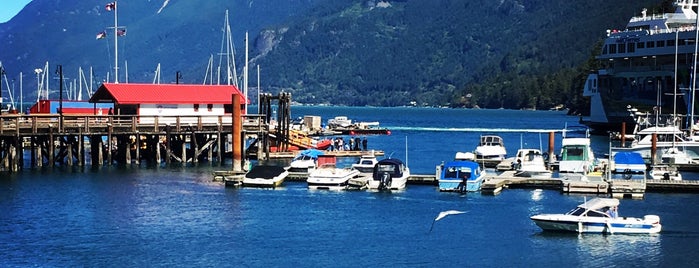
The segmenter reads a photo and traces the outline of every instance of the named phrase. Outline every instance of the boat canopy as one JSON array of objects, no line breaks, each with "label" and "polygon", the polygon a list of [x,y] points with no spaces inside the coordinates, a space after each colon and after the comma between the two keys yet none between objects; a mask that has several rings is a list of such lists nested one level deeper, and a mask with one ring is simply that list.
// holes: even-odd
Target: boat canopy
[{"label": "boat canopy", "polygon": [[473,180],[479,176],[480,176],[480,168],[478,163],[469,161],[452,161],[445,163],[443,171],[443,179],[466,179]]},{"label": "boat canopy", "polygon": [[618,152],[614,154],[615,172],[641,172],[645,171],[646,167],[645,163],[641,154],[637,152]]},{"label": "boat canopy", "polygon": [[301,151],[299,154],[299,156],[309,156],[317,159],[319,155],[323,155],[324,154],[323,151],[315,149],[308,149]]},{"label": "boat canopy", "polygon": [[619,205],[619,200],[614,198],[594,198],[578,206],[580,208],[584,208],[588,210],[599,210],[606,207],[614,207]]},{"label": "boat canopy", "polygon": [[404,165],[402,161],[398,159],[388,158],[390,159],[383,159],[378,162],[374,167],[374,177],[375,177],[384,172],[386,172],[392,175],[392,177],[403,177],[403,171]]}]

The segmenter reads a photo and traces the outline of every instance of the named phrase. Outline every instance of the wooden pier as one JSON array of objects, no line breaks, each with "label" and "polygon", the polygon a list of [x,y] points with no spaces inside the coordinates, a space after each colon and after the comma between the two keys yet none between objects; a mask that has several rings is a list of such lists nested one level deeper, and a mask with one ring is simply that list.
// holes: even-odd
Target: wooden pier
[{"label": "wooden pier", "polygon": [[[142,161],[153,163],[167,162],[194,163],[204,160],[220,163],[225,155],[232,150],[230,142],[232,135],[232,116],[151,116],[99,115],[62,115],[58,114],[40,115],[3,115],[0,119],[0,170],[15,172],[25,168],[25,150],[30,158],[28,162],[32,167],[51,166],[82,166],[87,165],[138,164]],[[250,115],[241,119],[244,133],[265,133],[268,127],[259,115]]]}]

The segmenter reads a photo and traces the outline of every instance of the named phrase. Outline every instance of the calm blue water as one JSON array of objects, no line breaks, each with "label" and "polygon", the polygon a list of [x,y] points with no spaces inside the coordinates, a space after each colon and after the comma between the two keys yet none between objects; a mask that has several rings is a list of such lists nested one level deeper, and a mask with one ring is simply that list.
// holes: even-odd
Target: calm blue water
[{"label": "calm blue water", "polygon": [[[508,189],[496,196],[474,194],[462,195],[438,192],[435,187],[410,185],[406,191],[394,193],[308,191],[304,182],[288,182],[278,190],[226,188],[212,180],[211,172],[222,168],[205,166],[178,168],[127,167],[78,170],[29,170],[16,174],[2,174],[0,181],[0,267],[31,266],[51,267],[82,266],[114,267],[171,266],[305,267],[383,266],[397,267],[464,267],[485,266],[508,267],[602,267],[696,267],[699,263],[699,232],[696,227],[699,217],[699,194],[647,194],[645,200],[623,200],[619,214],[629,216],[660,214],[664,229],[660,235],[585,235],[544,233],[528,219],[532,214],[564,212],[583,201],[583,196],[562,194],[554,190]],[[386,127],[405,127],[387,136],[370,136],[369,146],[395,152],[394,157],[404,157],[407,137],[409,164],[415,173],[432,174],[435,165],[452,158],[456,151],[474,149],[480,132],[427,130],[423,128],[479,128],[508,127],[516,129],[561,129],[566,122],[573,123],[578,119],[556,112],[489,110],[449,110],[443,109],[294,107],[295,116],[322,115],[325,120],[339,114],[363,121],[379,121]],[[519,147],[521,135],[528,146],[539,147],[539,134],[503,133],[511,153]],[[439,212],[451,209],[464,210],[465,214],[449,216],[437,222],[429,233],[432,221]],[[598,150],[604,154],[606,141],[601,139]],[[546,150],[548,137],[545,133],[542,147]]]}]

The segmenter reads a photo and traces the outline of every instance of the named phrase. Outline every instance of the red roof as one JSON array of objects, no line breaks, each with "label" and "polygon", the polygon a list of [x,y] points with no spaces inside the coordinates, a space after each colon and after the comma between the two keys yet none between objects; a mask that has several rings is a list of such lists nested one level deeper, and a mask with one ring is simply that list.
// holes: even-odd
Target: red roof
[{"label": "red roof", "polygon": [[103,83],[97,91],[91,97],[89,102],[94,103],[112,102],[118,104],[224,104],[232,104],[232,94],[237,94],[240,98],[241,104],[245,104],[245,99],[242,93],[234,85],[203,85],[181,84],[163,84]]}]

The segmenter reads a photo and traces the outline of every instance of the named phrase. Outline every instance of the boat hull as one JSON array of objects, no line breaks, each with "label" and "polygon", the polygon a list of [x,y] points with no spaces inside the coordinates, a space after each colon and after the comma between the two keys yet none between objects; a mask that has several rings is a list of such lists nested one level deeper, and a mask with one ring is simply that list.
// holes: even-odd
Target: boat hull
[{"label": "boat hull", "polygon": [[457,191],[462,192],[460,191],[475,192],[480,191],[483,181],[483,177],[480,178],[475,180],[468,180],[465,185],[465,187],[462,191],[462,188],[464,185],[462,180],[447,180],[441,179],[439,182],[439,191]]},{"label": "boat hull", "polygon": [[575,232],[578,233],[599,233],[622,234],[646,234],[659,233],[661,229],[660,221],[646,220],[650,215],[643,219],[628,217],[614,219],[595,217],[582,217],[559,214],[545,214],[531,217],[535,224],[545,231]]},{"label": "boat hull", "polygon": [[[407,180],[408,176],[402,176],[404,177],[392,178],[392,180],[390,186],[387,190],[392,190],[392,191],[405,189],[407,185]],[[367,188],[370,190],[379,190],[380,186],[380,181],[378,180],[369,180],[367,184]]]},{"label": "boat hull", "polygon": [[349,180],[358,176],[359,176],[360,172],[356,170],[349,169],[331,168],[322,168],[314,170],[310,173],[307,179],[308,189],[329,190],[344,190],[347,188]]}]

